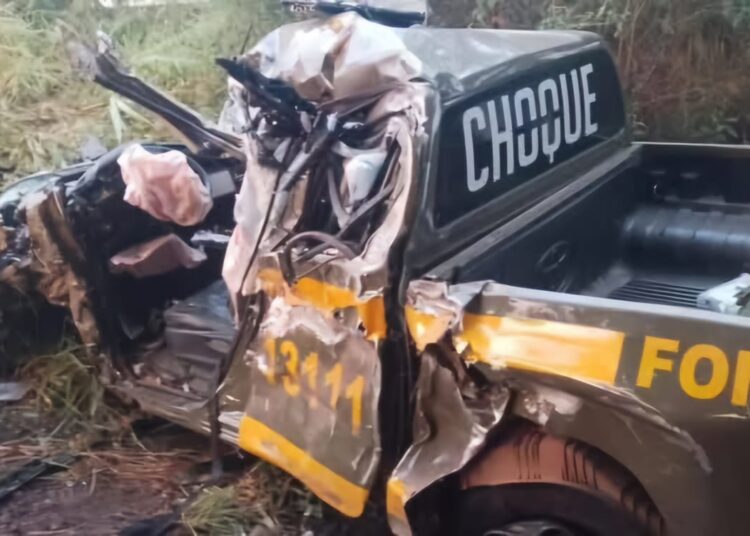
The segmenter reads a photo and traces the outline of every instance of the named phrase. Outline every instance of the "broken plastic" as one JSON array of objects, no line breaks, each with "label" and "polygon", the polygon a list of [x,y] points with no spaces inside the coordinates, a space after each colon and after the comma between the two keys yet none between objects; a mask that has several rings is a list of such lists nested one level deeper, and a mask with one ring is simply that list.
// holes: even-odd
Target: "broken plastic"
[{"label": "broken plastic", "polygon": [[0,382],[0,402],[15,402],[23,399],[30,389],[29,385],[21,382]]}]

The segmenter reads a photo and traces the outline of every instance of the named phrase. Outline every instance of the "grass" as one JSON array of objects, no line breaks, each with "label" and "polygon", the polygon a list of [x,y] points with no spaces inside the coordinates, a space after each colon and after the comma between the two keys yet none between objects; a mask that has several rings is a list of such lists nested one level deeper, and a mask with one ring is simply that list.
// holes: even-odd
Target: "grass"
[{"label": "grass", "polygon": [[219,536],[231,536],[245,534],[249,521],[246,511],[238,502],[235,488],[231,486],[226,488],[210,487],[205,489],[182,515],[183,524],[191,530],[193,534],[209,534]]},{"label": "grass", "polygon": [[0,169],[11,169],[4,176],[5,181],[43,169],[62,166],[78,159],[80,146],[92,135],[111,147],[123,139],[144,138],[163,140],[172,138],[170,130],[155,117],[142,114],[112,94],[79,76],[73,71],[65,51],[70,41],[91,42],[98,29],[112,36],[122,57],[135,73],[211,118],[216,118],[224,100],[226,77],[214,64],[215,57],[237,55],[246,43],[252,43],[279,24],[283,16],[276,0],[216,0],[191,4],[170,4],[152,7],[104,9],[92,0],[0,0]]},{"label": "grass", "polygon": [[121,432],[128,429],[128,424],[125,410],[111,400],[99,379],[98,372],[83,348],[70,340],[65,340],[60,351],[34,357],[21,370],[19,376],[31,386],[33,400],[39,414],[53,414],[60,424],[46,437],[51,438],[58,434],[82,433],[88,436],[96,436]]},{"label": "grass", "polygon": [[223,488],[214,486],[204,489],[182,514],[182,523],[195,534],[206,534],[224,536],[245,534],[254,526],[261,526],[274,530],[280,530],[285,534],[303,534],[310,524],[320,520],[322,516],[321,504],[313,495],[290,476],[282,471],[262,462],[258,462],[250,468],[232,485]]},{"label": "grass", "polygon": [[747,143],[750,139],[750,74],[746,68],[750,60],[750,0],[464,0],[469,6],[476,6],[475,21],[478,26],[540,28],[570,28],[597,32],[605,37],[618,63],[623,85],[629,98],[631,113],[636,135],[643,139],[681,141]]}]

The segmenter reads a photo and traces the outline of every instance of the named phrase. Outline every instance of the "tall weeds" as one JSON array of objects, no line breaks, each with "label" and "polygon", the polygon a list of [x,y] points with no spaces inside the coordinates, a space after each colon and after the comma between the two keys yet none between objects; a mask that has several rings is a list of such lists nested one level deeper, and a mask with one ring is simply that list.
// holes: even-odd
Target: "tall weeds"
[{"label": "tall weeds", "polygon": [[278,24],[282,13],[275,0],[216,0],[193,3],[172,3],[150,7],[105,9],[93,0],[0,0],[0,169],[6,169],[5,181],[40,169],[60,166],[77,158],[80,147],[90,135],[112,147],[121,138],[170,139],[170,131],[155,118],[142,115],[112,94],[77,76],[73,71],[66,53],[66,44],[71,40],[91,42],[97,30],[103,30],[112,37],[126,63],[140,76],[210,117],[216,117],[224,98],[226,78],[214,65],[215,56],[238,54],[246,41],[251,43]]},{"label": "tall weeds", "polygon": [[617,60],[630,103],[636,136],[648,139],[729,142],[747,142],[750,137],[750,20],[750,0],[529,0],[478,0],[474,16],[479,26],[510,27],[570,28],[597,32],[607,39]]}]

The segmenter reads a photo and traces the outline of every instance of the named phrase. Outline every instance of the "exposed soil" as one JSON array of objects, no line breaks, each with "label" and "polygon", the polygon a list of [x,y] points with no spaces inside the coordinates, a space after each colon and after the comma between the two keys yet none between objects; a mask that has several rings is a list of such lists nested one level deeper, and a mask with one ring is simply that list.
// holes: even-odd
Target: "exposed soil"
[{"label": "exposed soil", "polygon": [[161,483],[157,486],[147,481],[125,480],[113,475],[98,475],[94,472],[87,480],[72,480],[64,474],[48,478],[40,478],[15,493],[0,511],[0,533],[7,535],[62,535],[66,534],[95,535],[115,534],[139,520],[171,512],[174,508],[174,501],[182,496],[178,487]]},{"label": "exposed soil", "polygon": [[[317,536],[389,534],[385,518],[374,510],[359,520],[348,520],[326,508],[308,491],[287,475],[231,448],[227,448],[224,458],[225,475],[218,483],[210,480],[210,451],[207,439],[174,425],[156,420],[136,422],[130,431],[116,438],[106,436],[93,440],[91,434],[69,433],[59,430],[59,423],[50,413],[39,412],[29,404],[0,405],[0,496],[7,476],[31,461],[47,459],[64,452],[73,456],[76,460],[54,472],[35,478],[0,501],[0,535],[15,536],[99,535],[152,536],[158,534],[189,535],[193,532],[181,523],[183,510],[208,486],[234,486],[237,490],[241,508],[254,513],[259,525],[251,522],[248,527],[273,526],[275,530],[261,530],[249,534],[308,534]],[[211,530],[202,530],[200,534],[214,534]]]},{"label": "exposed soil", "polygon": [[[205,439],[171,425],[149,423],[150,429],[143,440],[136,439],[135,433],[117,445],[104,440],[97,445],[85,446],[83,438],[77,435],[62,438],[50,437],[57,424],[48,416],[40,415],[30,406],[5,406],[0,411],[0,479],[36,459],[47,459],[62,452],[70,453],[77,459],[69,466],[36,478],[0,501],[0,535],[98,535],[117,534],[138,521],[164,514],[173,514],[179,520],[179,509],[204,481],[207,460]],[[148,534],[148,530],[137,530],[132,534]]]}]

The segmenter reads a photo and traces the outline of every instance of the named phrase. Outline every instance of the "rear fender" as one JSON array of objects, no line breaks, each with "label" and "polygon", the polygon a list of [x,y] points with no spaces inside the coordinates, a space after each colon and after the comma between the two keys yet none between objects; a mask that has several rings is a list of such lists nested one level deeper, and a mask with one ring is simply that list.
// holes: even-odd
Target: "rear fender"
[{"label": "rear fender", "polygon": [[[471,475],[469,467],[492,451],[505,432],[503,426],[520,418],[533,422],[550,435],[573,440],[595,447],[634,475],[666,520],[671,533],[703,535],[711,531],[711,496],[709,482],[712,470],[704,450],[690,435],[628,389],[617,386],[615,380],[624,337],[623,333],[576,324],[526,318],[536,311],[506,317],[484,293],[497,292],[499,287],[480,283],[447,287],[443,284],[420,281],[410,286],[406,318],[413,341],[422,354],[414,427],[414,441],[391,476],[388,487],[388,508],[390,524],[397,534],[410,534],[418,498],[427,490],[455,480],[447,477]],[[689,497],[679,494],[682,489],[692,490]],[[463,315],[470,304],[471,314]]]}]

